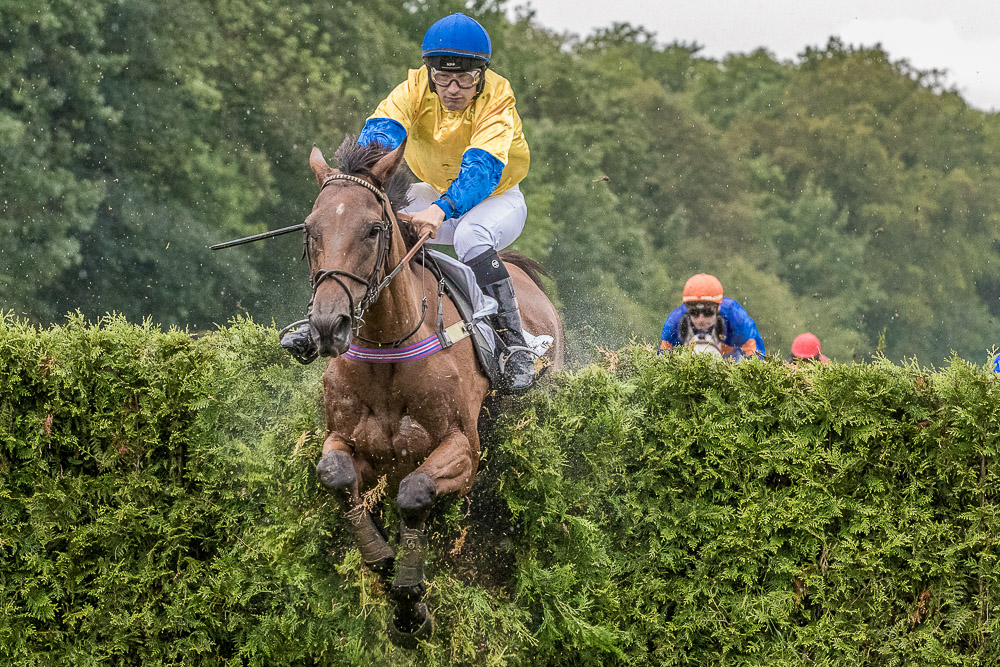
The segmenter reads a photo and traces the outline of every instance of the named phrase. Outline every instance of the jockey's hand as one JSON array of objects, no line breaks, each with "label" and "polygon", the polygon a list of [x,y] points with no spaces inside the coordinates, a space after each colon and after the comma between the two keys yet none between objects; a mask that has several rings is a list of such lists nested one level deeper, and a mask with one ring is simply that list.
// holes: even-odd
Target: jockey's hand
[{"label": "jockey's hand", "polygon": [[445,214],[443,210],[435,204],[431,204],[428,208],[411,214],[410,218],[419,236],[423,236],[425,233],[430,232],[430,237],[435,238],[437,233],[445,219]]}]

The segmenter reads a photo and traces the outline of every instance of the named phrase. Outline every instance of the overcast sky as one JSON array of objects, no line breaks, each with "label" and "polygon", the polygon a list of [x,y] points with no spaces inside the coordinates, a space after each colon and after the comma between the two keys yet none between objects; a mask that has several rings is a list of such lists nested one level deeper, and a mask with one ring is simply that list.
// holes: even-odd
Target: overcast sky
[{"label": "overcast sky", "polygon": [[880,42],[893,60],[905,59],[919,69],[945,69],[951,74],[946,81],[955,86],[970,105],[984,111],[1000,111],[1000,0],[825,0],[816,3],[811,0],[534,0],[512,3],[532,6],[540,24],[559,31],[587,35],[596,27],[606,27],[617,21],[642,26],[655,33],[660,44],[676,40],[703,45],[701,55],[718,58],[733,52],[747,53],[763,45],[780,60],[792,60],[808,46],[824,46],[830,36],[837,35],[847,44],[871,46]]}]

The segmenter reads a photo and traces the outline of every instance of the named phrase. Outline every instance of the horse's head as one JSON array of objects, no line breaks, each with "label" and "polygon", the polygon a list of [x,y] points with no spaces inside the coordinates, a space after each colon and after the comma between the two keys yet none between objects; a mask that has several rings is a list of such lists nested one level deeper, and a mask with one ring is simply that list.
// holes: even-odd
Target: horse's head
[{"label": "horse's head", "polygon": [[318,147],[312,149],[309,161],[321,190],[305,223],[306,252],[310,268],[310,278],[314,291],[309,317],[310,328],[321,355],[335,357],[347,351],[364,310],[378,297],[378,285],[386,271],[386,263],[391,257],[395,238],[400,238],[395,224],[394,205],[385,189],[399,190],[397,185],[383,189],[400,164],[403,156],[403,146],[389,153],[376,147],[360,147],[348,137],[337,152],[338,163],[343,171],[330,167]]},{"label": "horse's head", "polygon": [[722,356],[721,344],[714,334],[710,333],[695,333],[687,344],[692,347],[696,353],[706,354],[714,356]]}]

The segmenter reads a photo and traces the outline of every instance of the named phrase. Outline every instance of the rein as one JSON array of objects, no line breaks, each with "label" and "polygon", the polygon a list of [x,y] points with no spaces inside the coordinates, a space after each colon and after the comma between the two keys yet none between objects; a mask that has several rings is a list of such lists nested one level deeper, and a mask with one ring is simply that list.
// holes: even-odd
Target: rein
[{"label": "rein", "polygon": [[[307,317],[288,325],[280,332],[279,337],[291,330],[309,322],[318,288],[327,279],[335,281],[347,295],[354,333],[359,339],[378,346],[374,349],[351,346],[355,354],[344,354],[349,358],[382,363],[419,358],[448,347],[471,334],[457,323],[445,329],[442,322],[443,281],[438,286],[438,323],[436,335],[400,350],[399,346],[416,334],[425,321],[428,306],[426,297],[422,298],[421,316],[415,327],[403,337],[393,341],[376,341],[359,335],[364,324],[363,313],[376,302],[380,294],[413,258],[431,236],[429,232],[422,235],[397,265],[378,281],[378,275],[388,260],[392,244],[392,229],[398,222],[388,197],[382,189],[364,179],[346,174],[335,174],[325,178],[320,187],[320,192],[333,181],[346,181],[366,188],[375,196],[382,208],[382,217],[378,224],[379,234],[375,263],[367,277],[336,269],[313,270],[308,229],[303,223],[210,246],[214,250],[257,241],[300,230],[304,232],[304,255],[309,263],[311,295],[307,308]],[[345,279],[365,285],[366,291],[361,301],[356,304]],[[432,340],[437,341],[438,347],[429,351]],[[380,353],[380,348],[398,348]]]}]

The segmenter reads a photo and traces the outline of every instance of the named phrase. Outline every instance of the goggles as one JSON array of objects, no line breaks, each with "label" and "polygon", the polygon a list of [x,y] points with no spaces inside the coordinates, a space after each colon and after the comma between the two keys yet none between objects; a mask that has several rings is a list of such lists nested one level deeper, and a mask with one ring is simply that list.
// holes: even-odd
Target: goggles
[{"label": "goggles", "polygon": [[430,70],[430,75],[435,85],[446,90],[453,80],[460,88],[465,89],[473,88],[477,83],[480,75],[480,70],[474,70],[461,72],[445,71],[438,70],[432,67]]},{"label": "goggles", "polygon": [[708,316],[713,317],[718,314],[718,307],[714,304],[703,304],[695,304],[687,306],[687,313],[692,317]]}]

